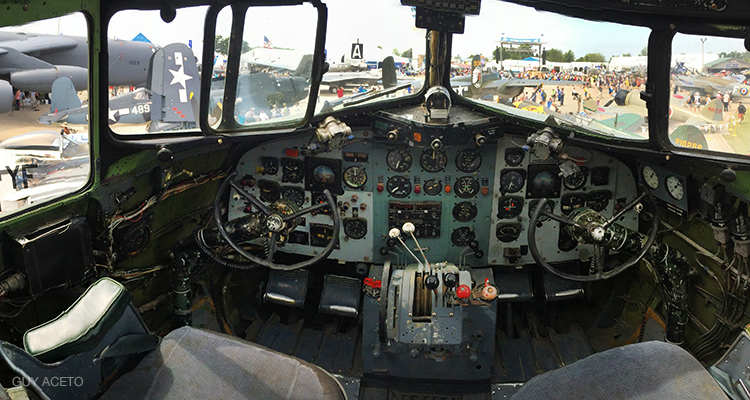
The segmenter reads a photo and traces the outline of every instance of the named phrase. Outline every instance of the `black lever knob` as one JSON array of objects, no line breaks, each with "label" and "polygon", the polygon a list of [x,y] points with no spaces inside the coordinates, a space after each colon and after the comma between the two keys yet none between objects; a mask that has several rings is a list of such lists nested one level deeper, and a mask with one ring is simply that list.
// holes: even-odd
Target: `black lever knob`
[{"label": "black lever knob", "polygon": [[455,287],[457,284],[457,277],[455,273],[446,273],[443,278],[443,282],[446,287],[451,288]]},{"label": "black lever knob", "polygon": [[439,286],[439,280],[437,276],[435,275],[428,275],[425,279],[425,283],[424,281],[425,287],[429,290],[434,290],[438,288]]}]

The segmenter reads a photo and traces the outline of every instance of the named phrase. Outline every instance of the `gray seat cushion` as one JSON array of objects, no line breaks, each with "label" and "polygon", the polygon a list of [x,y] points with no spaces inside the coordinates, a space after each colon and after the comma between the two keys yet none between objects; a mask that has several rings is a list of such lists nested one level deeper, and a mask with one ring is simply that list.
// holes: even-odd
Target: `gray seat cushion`
[{"label": "gray seat cushion", "polygon": [[240,399],[346,399],[345,394],[334,377],[319,367],[300,360],[234,337],[183,326],[164,337],[159,348],[148,354],[135,369],[118,379],[100,399],[106,400],[123,399],[180,399],[221,399],[225,400]]},{"label": "gray seat cushion", "polygon": [[726,395],[701,364],[682,348],[663,342],[653,341],[619,347],[593,355],[557,370],[551,371],[531,379],[510,400],[596,400],[600,399],[613,400],[689,400],[726,399]]}]

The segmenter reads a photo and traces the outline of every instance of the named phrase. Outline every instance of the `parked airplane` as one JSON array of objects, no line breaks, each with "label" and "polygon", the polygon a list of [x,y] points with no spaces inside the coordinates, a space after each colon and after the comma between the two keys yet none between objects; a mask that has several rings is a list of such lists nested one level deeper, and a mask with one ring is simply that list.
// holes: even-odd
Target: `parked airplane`
[{"label": "parked airplane", "polygon": [[730,93],[733,101],[739,98],[746,98],[750,97],[750,86],[744,84],[745,78],[744,74],[725,78],[715,76],[695,75],[679,75],[674,78],[674,84],[681,90],[694,92],[697,91],[701,94],[714,96],[718,93]]},{"label": "parked airplane", "polygon": [[[714,99],[706,105],[702,106],[698,112],[694,112],[683,107],[683,103],[676,98],[672,98],[669,111],[670,120],[690,125],[721,124],[723,121],[723,105],[720,99]],[[648,117],[648,112],[645,101],[640,98],[640,91],[636,90],[630,91],[623,89],[617,92],[613,101],[616,105],[612,106],[608,104],[604,106],[603,112],[608,113],[616,113],[621,115],[628,114],[636,114],[642,117]]]},{"label": "parked airplane", "polygon": [[[162,129],[168,124],[195,126],[195,108],[200,87],[198,71],[192,49],[181,43],[176,43],[157,50],[150,61],[152,74],[148,81],[147,88],[139,88],[134,91],[110,98],[108,117],[110,125],[118,123],[129,124],[140,124],[156,121]],[[39,118],[39,122],[46,124],[65,122],[82,125],[88,123],[89,113],[89,105],[82,105],[72,81],[67,76],[56,79],[52,86],[50,111]]]},{"label": "parked airplane", "polygon": [[[54,35],[41,35],[11,32],[0,32],[0,78],[9,81],[14,88],[24,91],[31,91],[49,93],[53,83],[58,77],[66,76],[72,80],[77,91],[87,89],[88,75],[87,71],[89,54],[89,45],[85,37]],[[108,62],[109,68],[110,86],[142,86],[146,82],[148,63],[150,58],[158,47],[151,43],[145,42],[110,39],[108,45],[110,49]]]},{"label": "parked airplane", "polygon": [[330,72],[330,70],[323,75],[321,85],[328,85],[330,93],[336,93],[339,87],[350,85],[365,85],[369,86],[378,85],[382,85],[385,89],[397,85],[397,79],[394,60],[392,56],[388,56],[382,61],[380,69],[357,72]]}]

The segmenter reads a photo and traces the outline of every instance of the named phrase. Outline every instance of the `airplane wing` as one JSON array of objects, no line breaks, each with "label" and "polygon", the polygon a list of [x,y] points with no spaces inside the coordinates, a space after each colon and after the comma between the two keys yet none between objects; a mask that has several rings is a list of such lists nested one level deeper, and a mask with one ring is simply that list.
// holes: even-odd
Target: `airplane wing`
[{"label": "airplane wing", "polygon": [[378,83],[383,79],[380,73],[375,74],[368,72],[341,72],[335,73],[328,73],[324,74],[321,83],[329,85],[336,84],[340,85],[345,84],[366,84],[370,85]]},{"label": "airplane wing", "polygon": [[0,49],[6,50],[11,49],[18,51],[25,54],[33,53],[34,54],[43,54],[45,53],[73,49],[79,44],[73,39],[62,35],[58,36],[46,35],[44,36],[34,36],[28,37],[23,40],[17,40],[5,41],[0,43]]},{"label": "airplane wing", "polygon": [[14,71],[23,70],[52,69],[55,66],[37,58],[33,57],[13,48],[7,47],[0,50],[4,51],[0,55],[0,74],[5,75],[9,74]]},{"label": "airplane wing", "polygon": [[635,113],[626,113],[624,114],[619,114],[612,118],[602,120],[598,121],[603,124],[629,133],[634,134],[646,123],[644,117]]}]

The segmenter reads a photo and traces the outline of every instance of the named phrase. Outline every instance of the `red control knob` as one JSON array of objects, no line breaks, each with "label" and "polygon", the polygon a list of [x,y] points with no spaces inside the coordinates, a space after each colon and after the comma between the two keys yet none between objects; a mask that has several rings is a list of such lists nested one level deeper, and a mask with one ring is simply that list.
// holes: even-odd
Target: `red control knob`
[{"label": "red control knob", "polygon": [[382,192],[384,189],[384,185],[382,183],[378,183],[377,187],[377,191],[380,192]]},{"label": "red control knob", "polygon": [[414,189],[414,193],[417,194],[419,194],[421,191],[421,186],[419,185],[415,185]]},{"label": "red control knob", "polygon": [[467,285],[461,285],[457,287],[456,292],[457,297],[461,299],[465,299],[469,298],[471,294],[471,290],[469,286]]}]

